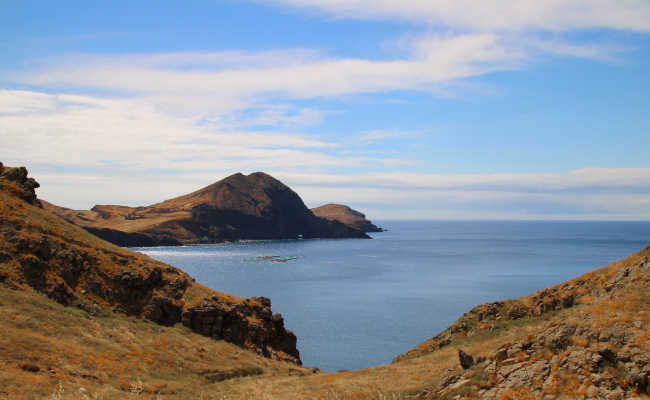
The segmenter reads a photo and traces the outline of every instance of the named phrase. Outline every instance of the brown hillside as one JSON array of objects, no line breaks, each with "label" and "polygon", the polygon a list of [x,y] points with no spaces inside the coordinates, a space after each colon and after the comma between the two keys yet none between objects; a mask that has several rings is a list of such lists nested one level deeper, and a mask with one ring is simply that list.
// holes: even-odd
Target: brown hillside
[{"label": "brown hillside", "polygon": [[41,208],[33,190],[39,185],[25,175],[27,170],[2,167],[0,163],[0,283],[17,290],[33,289],[66,306],[75,306],[93,314],[111,311],[131,316],[139,316],[165,326],[181,323],[193,331],[217,339],[223,339],[252,350],[267,357],[300,363],[295,336],[284,328],[282,316],[271,314],[269,299],[263,298],[241,299],[206,288],[178,269],[154,260],[144,255],[119,248],[96,237]]},{"label": "brown hillside", "polygon": [[383,230],[372,223],[371,221],[367,220],[364,214],[347,206],[338,204],[327,204],[310,210],[316,215],[316,216],[330,220],[338,221],[346,225],[365,232],[382,232]]},{"label": "brown hillside", "polygon": [[134,207],[98,205],[87,211],[70,210],[44,202],[44,208],[103,238],[121,246],[141,246],[220,242],[226,240],[253,239],[330,238],[369,238],[363,232],[338,222],[317,217],[308,210],[298,195],[284,184],[267,174],[257,172],[248,176],[238,173],[192,193],[145,207]]},{"label": "brown hillside", "polygon": [[312,373],[312,371],[294,364],[266,358],[222,340],[216,340],[196,333],[181,324],[170,327],[160,325],[144,319],[129,317],[101,309],[94,315],[75,307],[66,307],[29,288],[16,290],[0,284],[0,400],[87,400],[144,399],[148,400],[171,399],[223,399],[215,394],[226,390],[233,382],[264,378],[278,378]]}]

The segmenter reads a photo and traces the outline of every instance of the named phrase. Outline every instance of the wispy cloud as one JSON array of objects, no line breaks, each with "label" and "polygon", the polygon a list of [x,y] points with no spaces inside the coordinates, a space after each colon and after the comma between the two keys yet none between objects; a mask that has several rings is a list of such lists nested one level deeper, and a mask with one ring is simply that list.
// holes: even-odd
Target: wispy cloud
[{"label": "wispy cloud", "polygon": [[[203,104],[192,103],[192,109],[205,112],[211,109],[222,110],[229,100],[236,108],[244,101],[248,105],[261,95],[299,99],[403,89],[417,89],[422,85],[476,76],[491,72],[516,68],[526,56],[520,50],[507,47],[497,36],[489,34],[469,34],[465,35],[426,36],[413,42],[409,58],[389,60],[375,60],[348,58],[330,58],[294,57],[291,51],[279,52],[261,64],[257,59],[264,59],[266,53],[241,55],[242,60],[252,60],[250,64],[217,62],[224,57],[222,53],[152,54],[149,61],[146,56],[83,57],[59,63],[47,64],[38,69],[11,76],[15,81],[44,87],[104,90],[108,92],[151,97],[164,103],[181,96],[200,98]],[[196,60],[211,60],[200,67],[193,67]]]},{"label": "wispy cloud", "polygon": [[398,131],[376,130],[372,130],[374,131],[364,132],[359,135],[359,139],[365,142],[372,142],[384,140],[389,139],[408,139],[417,138],[423,136],[423,132],[415,131]]},{"label": "wispy cloud", "polygon": [[218,169],[225,170],[248,169],[252,163],[261,168],[290,164],[295,166],[344,165],[359,166],[365,162],[359,158],[344,158],[326,154],[322,150],[338,147],[336,143],[324,141],[312,135],[270,131],[254,131],[220,130],[198,124],[194,118],[182,118],[164,113],[155,106],[141,99],[106,99],[87,96],[51,95],[36,92],[0,90],[0,109],[9,111],[0,115],[0,122],[4,131],[0,138],[0,146],[5,160],[21,158],[25,162],[59,165],[63,167],[99,167],[108,162],[136,169]]},{"label": "wispy cloud", "polygon": [[236,128],[256,126],[283,127],[296,127],[314,125],[322,122],[328,113],[327,111],[318,109],[314,107],[297,107],[286,104],[260,104],[245,109],[232,112],[221,117],[219,123],[221,127],[231,127]]},{"label": "wispy cloud", "polygon": [[540,1],[522,0],[484,0],[480,1],[464,0],[351,0],[347,1],[333,0],[259,0],[263,2],[315,9],[340,17],[358,19],[368,18],[395,19],[431,24],[441,25],[452,28],[460,28],[485,31],[489,30],[512,31],[531,29],[552,30],[563,30],[590,28],[604,28],[650,32],[650,3],[644,0],[544,0]]},{"label": "wispy cloud", "polygon": [[322,175],[314,176],[306,174],[295,174],[288,177],[297,184],[302,185],[331,186],[374,187],[398,190],[406,188],[428,190],[494,191],[537,192],[579,191],[607,189],[606,190],[630,188],[650,192],[650,168],[586,168],[574,170],[564,173],[526,173],[464,174],[440,174],[397,172],[356,175]]},{"label": "wispy cloud", "polygon": [[532,49],[544,53],[578,58],[598,60],[608,62],[619,62],[623,54],[631,50],[629,47],[615,44],[593,43],[572,43],[560,40],[546,40],[531,38],[523,42]]}]

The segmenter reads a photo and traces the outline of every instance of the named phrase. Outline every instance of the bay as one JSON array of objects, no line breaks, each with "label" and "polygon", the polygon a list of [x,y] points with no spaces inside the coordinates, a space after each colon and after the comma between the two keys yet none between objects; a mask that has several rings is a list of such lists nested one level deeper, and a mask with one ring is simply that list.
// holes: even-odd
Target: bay
[{"label": "bay", "polygon": [[216,290],[242,297],[264,296],[271,298],[273,311],[283,313],[286,327],[297,335],[302,360],[305,365],[329,371],[366,368],[388,363],[397,355],[406,351],[445,328],[473,306],[486,302],[523,296],[545,287],[567,280],[639,250],[650,243],[650,222],[444,221],[377,221],[389,231],[372,234],[373,239],[253,241],[174,247],[138,248],[134,249],[182,269],[204,284]]}]

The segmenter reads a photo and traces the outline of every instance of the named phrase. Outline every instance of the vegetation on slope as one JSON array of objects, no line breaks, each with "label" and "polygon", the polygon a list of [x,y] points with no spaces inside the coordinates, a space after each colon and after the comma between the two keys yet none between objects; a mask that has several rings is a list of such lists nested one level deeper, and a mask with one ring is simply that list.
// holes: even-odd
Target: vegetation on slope
[{"label": "vegetation on slope", "polygon": [[24,290],[29,287],[64,305],[75,306],[93,315],[109,310],[127,315],[143,317],[159,324],[168,326],[181,323],[196,332],[217,339],[223,339],[255,351],[263,356],[300,363],[295,335],[284,328],[282,316],[271,314],[270,300],[265,298],[242,299],[214,291],[199,284],[182,271],[141,254],[117,247],[98,238],[39,207],[39,202],[34,194],[35,182],[26,176],[26,170],[2,167],[0,163],[0,283],[16,290]]},{"label": "vegetation on slope", "polygon": [[[104,310],[94,315],[75,307],[66,307],[29,288],[17,290],[0,285],[0,395],[0,399],[41,399],[101,400],[124,399],[221,399],[220,393],[226,393],[233,382],[246,381],[269,377],[311,374],[310,370],[292,364],[261,357],[255,353],[221,340],[216,340],[195,333],[180,323],[170,328],[146,320]],[[253,398],[259,398],[252,389],[248,394]]]}]

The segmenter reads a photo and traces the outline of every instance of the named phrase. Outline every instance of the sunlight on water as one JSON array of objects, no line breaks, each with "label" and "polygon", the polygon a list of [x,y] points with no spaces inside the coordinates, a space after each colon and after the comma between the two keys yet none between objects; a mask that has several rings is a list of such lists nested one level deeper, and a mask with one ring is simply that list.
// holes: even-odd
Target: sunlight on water
[{"label": "sunlight on water", "polygon": [[140,248],[138,251],[153,258],[160,257],[241,257],[249,256],[253,253],[239,252],[230,252],[219,249],[215,249],[214,251],[184,251],[177,247],[176,251],[170,251],[170,248],[158,249],[152,250],[145,248]]}]

